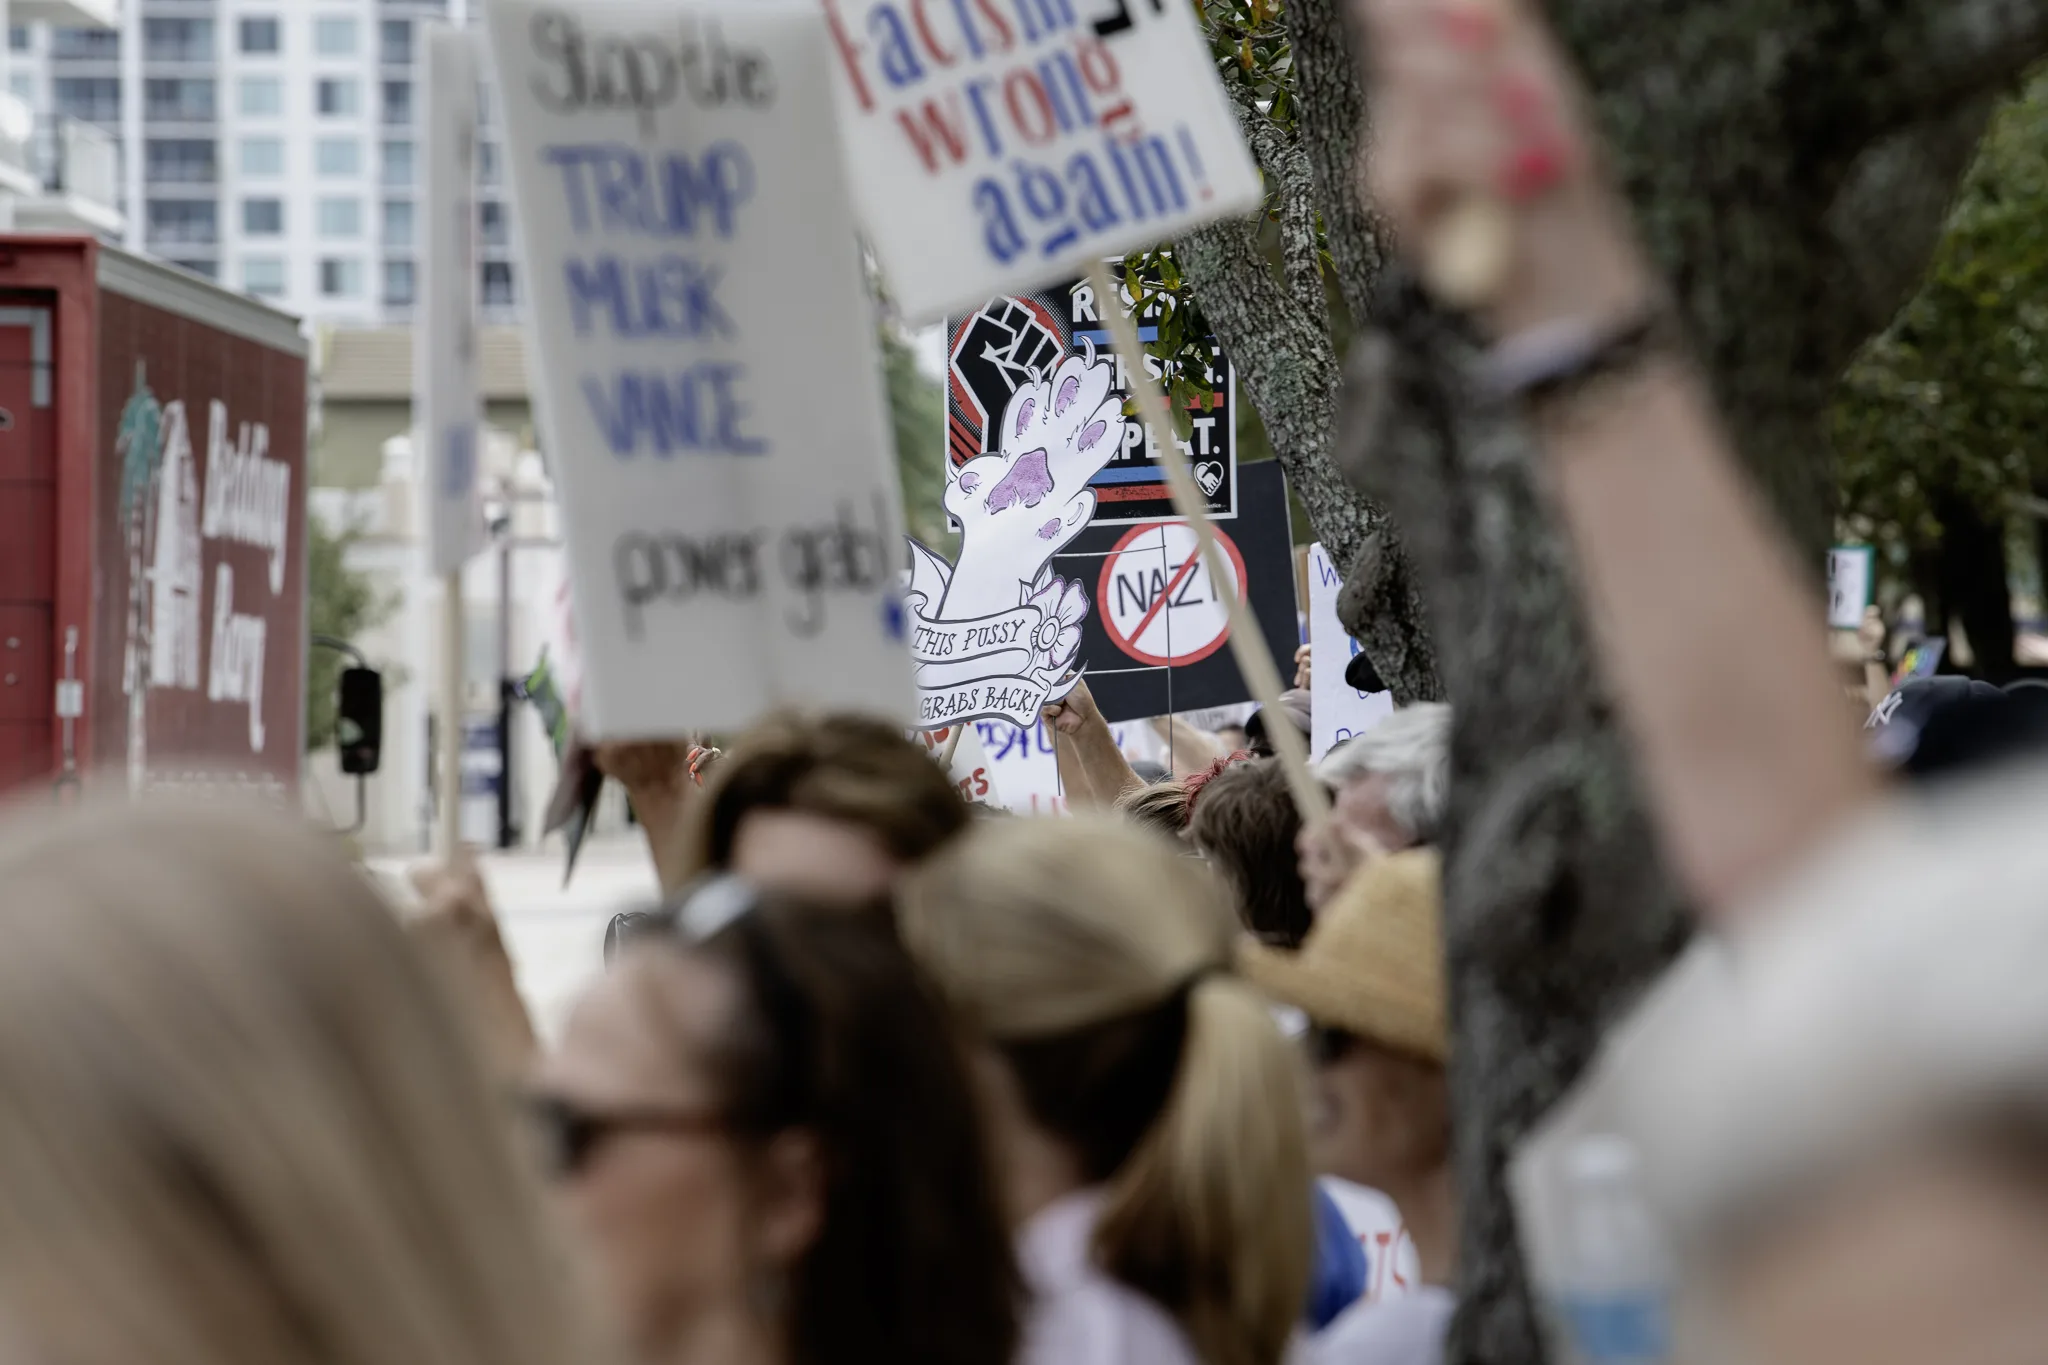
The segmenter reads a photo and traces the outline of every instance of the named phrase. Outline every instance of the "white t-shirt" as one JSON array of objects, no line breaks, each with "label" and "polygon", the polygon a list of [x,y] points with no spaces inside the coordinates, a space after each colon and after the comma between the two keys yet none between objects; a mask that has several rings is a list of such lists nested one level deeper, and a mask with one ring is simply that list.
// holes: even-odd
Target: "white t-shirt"
[{"label": "white t-shirt", "polygon": [[1368,1282],[1359,1302],[1370,1303],[1411,1293],[1421,1284],[1418,1253],[1394,1202],[1379,1191],[1326,1175],[1318,1180],[1323,1190],[1332,1199],[1365,1252],[1368,1263]]},{"label": "white t-shirt", "polygon": [[1410,1293],[1378,1303],[1360,1303],[1347,1310],[1313,1340],[1311,1365],[1442,1365],[1447,1330],[1456,1305],[1455,1295],[1439,1286],[1417,1285]]}]

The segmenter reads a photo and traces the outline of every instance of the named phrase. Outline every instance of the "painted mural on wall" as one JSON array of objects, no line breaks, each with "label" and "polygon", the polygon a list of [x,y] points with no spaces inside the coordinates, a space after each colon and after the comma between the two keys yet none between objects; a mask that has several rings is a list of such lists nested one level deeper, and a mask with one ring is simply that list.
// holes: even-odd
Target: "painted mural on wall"
[{"label": "painted mural on wall", "polygon": [[[161,400],[150,386],[145,366],[139,366],[116,428],[115,451],[120,472],[120,516],[128,553],[127,609],[122,678],[127,701],[126,770],[131,791],[158,779],[150,760],[151,699],[161,694],[187,694],[245,712],[247,753],[260,757],[272,741],[264,719],[266,658],[277,601],[287,588],[295,492],[290,463],[270,457],[271,430],[264,421],[236,421],[225,402],[215,399],[205,404],[203,463],[195,446],[194,416],[183,399]],[[261,569],[238,574],[235,560],[216,551],[231,545],[256,551]],[[296,639],[278,643],[296,652]]]}]

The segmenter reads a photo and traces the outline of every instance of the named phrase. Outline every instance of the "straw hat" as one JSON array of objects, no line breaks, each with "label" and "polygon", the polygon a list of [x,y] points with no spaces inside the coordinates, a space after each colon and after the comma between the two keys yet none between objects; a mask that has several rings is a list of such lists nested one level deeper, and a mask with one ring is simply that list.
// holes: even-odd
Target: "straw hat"
[{"label": "straw hat", "polygon": [[1341,1028],[1393,1050],[1441,1063],[1447,1055],[1446,991],[1441,926],[1441,876],[1439,856],[1431,849],[1416,849],[1374,859],[1353,875],[1336,898],[1322,910],[1299,952],[1283,952],[1249,941],[1241,949],[1242,972],[1275,998],[1300,1008],[1320,1025]]}]

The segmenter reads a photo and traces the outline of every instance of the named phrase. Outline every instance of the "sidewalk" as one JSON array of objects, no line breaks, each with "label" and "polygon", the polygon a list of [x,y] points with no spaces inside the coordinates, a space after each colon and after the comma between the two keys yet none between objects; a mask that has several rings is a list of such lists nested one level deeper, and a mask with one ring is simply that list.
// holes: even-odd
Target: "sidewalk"
[{"label": "sidewalk", "polygon": [[[562,886],[563,855],[557,842],[542,849],[484,853],[480,862],[526,1002],[543,1040],[553,1041],[580,989],[602,968],[602,935],[609,918],[619,910],[651,905],[659,892],[654,871],[641,837],[637,832],[597,839],[585,845],[568,888]],[[411,899],[404,872],[421,858],[377,858],[368,859],[368,868],[402,900]]]}]

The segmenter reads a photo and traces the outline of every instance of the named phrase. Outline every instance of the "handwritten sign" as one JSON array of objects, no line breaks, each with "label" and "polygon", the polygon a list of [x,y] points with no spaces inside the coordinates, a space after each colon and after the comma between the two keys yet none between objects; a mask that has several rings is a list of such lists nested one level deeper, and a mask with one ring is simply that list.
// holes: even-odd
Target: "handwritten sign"
[{"label": "handwritten sign", "polygon": [[530,298],[539,423],[560,494],[583,671],[581,729],[594,740],[736,728],[778,703],[804,702],[909,718],[910,676],[897,574],[903,534],[875,345],[830,97],[830,50],[822,14],[801,0],[679,6],[670,0],[502,0],[487,9]]},{"label": "handwritten sign", "polygon": [[[970,314],[947,320],[948,456],[957,466],[997,446],[998,418],[1016,391],[1090,342],[1105,355],[1112,350],[1108,321],[1090,281],[1066,281],[1031,293],[992,299]],[[1211,392],[1191,405],[1187,437],[1177,437],[1212,518],[1229,518],[1236,514],[1235,370],[1211,337],[1209,341]],[[1097,499],[1094,523],[1150,521],[1177,517],[1162,471],[1156,437],[1141,421],[1125,421],[1117,450],[1090,482]],[[1141,341],[1156,339],[1160,305],[1155,301],[1134,318]],[[1118,356],[1112,391],[1122,400],[1131,398],[1130,377]],[[1128,293],[1120,289],[1117,304],[1127,316],[1138,314]],[[1160,375],[1160,361],[1148,355],[1145,363],[1155,378]],[[1121,276],[1121,261],[1111,267],[1112,277]]]},{"label": "handwritten sign", "polygon": [[906,316],[921,321],[1084,272],[1087,261],[1172,239],[1181,229],[1256,207],[1262,191],[1191,5],[1175,0],[823,0],[834,51],[833,75],[862,224]]},{"label": "handwritten sign", "polygon": [[481,549],[486,535],[476,472],[482,415],[480,364],[477,348],[474,185],[478,112],[476,56],[472,34],[440,23],[423,24],[423,163],[421,284],[414,357],[414,446],[423,474],[420,484],[427,512],[424,521],[430,566],[436,574],[452,573]]},{"label": "handwritten sign", "polygon": [[[964,801],[998,805],[991,766],[975,726],[967,725],[963,727],[908,732],[923,745],[935,762],[945,762],[948,748],[953,749],[947,771]],[[960,739],[955,744],[953,736],[957,733]]]},{"label": "handwritten sign", "polygon": [[1308,546],[1309,620],[1311,655],[1311,759],[1320,760],[1331,748],[1375,726],[1394,712],[1391,692],[1363,692],[1350,686],[1343,677],[1351,659],[1361,652],[1358,643],[1346,634],[1337,614],[1337,602],[1344,579],[1319,543]]}]

